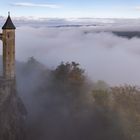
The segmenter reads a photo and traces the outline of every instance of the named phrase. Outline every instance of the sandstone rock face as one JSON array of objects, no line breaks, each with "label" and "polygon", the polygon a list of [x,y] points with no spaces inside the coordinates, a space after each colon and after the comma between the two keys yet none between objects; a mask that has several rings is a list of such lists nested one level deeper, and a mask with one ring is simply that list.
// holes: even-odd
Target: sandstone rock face
[{"label": "sandstone rock face", "polygon": [[20,98],[18,97],[16,89],[15,82],[13,81],[7,80],[0,78],[0,140],[23,140],[25,139],[24,124],[25,119],[26,115],[26,110]]}]

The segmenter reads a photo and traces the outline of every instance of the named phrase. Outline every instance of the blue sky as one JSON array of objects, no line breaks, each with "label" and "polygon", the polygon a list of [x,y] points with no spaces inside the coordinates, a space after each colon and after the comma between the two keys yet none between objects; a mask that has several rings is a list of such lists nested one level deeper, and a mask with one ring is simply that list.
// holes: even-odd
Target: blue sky
[{"label": "blue sky", "polygon": [[36,17],[45,17],[72,18],[77,18],[81,17],[82,18],[86,17],[101,18],[139,18],[140,16],[140,0],[1,0],[0,3],[0,13],[3,17],[7,15],[7,11],[11,11],[11,14],[18,17],[23,16],[27,16],[27,17],[31,16]]}]

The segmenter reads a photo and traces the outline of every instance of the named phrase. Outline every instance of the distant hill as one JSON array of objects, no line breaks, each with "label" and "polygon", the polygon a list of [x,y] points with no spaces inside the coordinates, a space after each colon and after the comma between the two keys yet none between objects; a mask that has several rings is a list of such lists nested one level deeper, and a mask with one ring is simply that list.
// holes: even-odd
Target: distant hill
[{"label": "distant hill", "polygon": [[132,39],[130,38],[136,37],[140,38],[140,31],[112,31],[112,33],[118,36],[127,38]]},{"label": "distant hill", "polygon": [[135,37],[140,38],[140,31],[109,31],[105,30],[107,31],[84,31],[85,34],[87,34],[91,33],[89,34],[94,33],[103,33],[101,32],[108,33],[112,33],[117,36],[126,38],[130,39]]}]

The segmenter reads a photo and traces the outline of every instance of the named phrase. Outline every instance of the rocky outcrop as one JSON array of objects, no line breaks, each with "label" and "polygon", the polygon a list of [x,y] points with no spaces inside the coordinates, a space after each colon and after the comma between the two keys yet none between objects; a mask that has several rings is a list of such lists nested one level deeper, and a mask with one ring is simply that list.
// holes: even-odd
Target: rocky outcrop
[{"label": "rocky outcrop", "polygon": [[25,119],[26,115],[26,110],[24,106],[24,105],[19,97],[18,97],[15,84],[15,81],[10,81],[0,78],[0,140],[23,140],[25,139],[24,124]]}]

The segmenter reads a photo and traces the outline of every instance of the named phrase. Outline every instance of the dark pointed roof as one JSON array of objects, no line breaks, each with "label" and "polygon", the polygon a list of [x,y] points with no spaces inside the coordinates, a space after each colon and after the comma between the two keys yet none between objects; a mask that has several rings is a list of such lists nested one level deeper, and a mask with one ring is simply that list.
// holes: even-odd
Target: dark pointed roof
[{"label": "dark pointed roof", "polygon": [[8,17],[5,23],[2,28],[3,29],[16,29],[16,28],[13,23],[9,14]]}]

